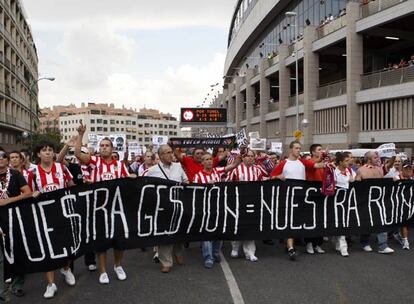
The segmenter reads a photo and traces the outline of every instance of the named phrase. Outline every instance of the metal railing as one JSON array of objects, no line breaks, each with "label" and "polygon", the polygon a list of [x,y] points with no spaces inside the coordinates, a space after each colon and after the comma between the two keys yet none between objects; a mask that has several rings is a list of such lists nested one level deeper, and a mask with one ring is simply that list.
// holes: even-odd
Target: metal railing
[{"label": "metal railing", "polygon": [[268,58],[270,65],[271,66],[272,66],[278,63],[279,61],[279,56],[277,53],[277,55],[269,59]]},{"label": "metal railing", "polygon": [[[296,95],[291,95],[293,96],[289,96],[289,100],[288,107],[291,107],[296,106]],[[304,94],[302,93],[300,93],[298,97],[299,97],[299,105],[305,104],[304,103]]]},{"label": "metal railing", "polygon": [[325,36],[342,28],[347,25],[346,19],[346,15],[343,15],[333,20],[328,23],[317,28],[317,33],[318,39],[320,39]]},{"label": "metal railing", "polygon": [[322,99],[339,96],[346,94],[346,90],[347,84],[346,80],[342,80],[330,83],[329,83],[318,88],[318,99]]},{"label": "metal railing", "polygon": [[13,99],[19,103],[27,108],[31,107],[30,106],[30,100],[24,98],[20,95],[13,89],[11,89],[9,85],[2,83],[0,83],[0,93],[2,93],[7,96]]},{"label": "metal railing", "polygon": [[269,112],[275,112],[279,110],[279,102],[269,102],[268,108]]},{"label": "metal railing", "polygon": [[366,74],[361,76],[362,80],[361,89],[363,90],[368,89],[388,86],[400,84],[414,81],[414,65],[409,66],[396,69],[379,71]]},{"label": "metal railing", "polygon": [[299,50],[303,49],[304,45],[303,37],[302,37],[300,38],[299,39],[299,40],[289,45],[288,48],[289,56],[291,56],[295,51],[295,44],[297,44],[297,50]]},{"label": "metal railing", "polygon": [[409,0],[376,0],[374,1],[372,0],[368,2],[361,5],[361,14],[362,18],[365,18],[369,16],[377,13],[396,5],[403,2],[407,1]]},{"label": "metal railing", "polygon": [[3,123],[14,126],[24,129],[29,130],[30,128],[30,124],[17,119],[18,118],[14,117],[11,115],[1,112],[0,113],[0,123]]}]

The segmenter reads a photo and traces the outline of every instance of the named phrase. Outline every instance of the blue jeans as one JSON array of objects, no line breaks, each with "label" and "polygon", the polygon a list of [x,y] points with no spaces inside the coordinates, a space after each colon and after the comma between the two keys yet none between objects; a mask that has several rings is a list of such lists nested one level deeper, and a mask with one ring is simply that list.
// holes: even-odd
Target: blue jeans
[{"label": "blue jeans", "polygon": [[204,261],[208,261],[208,260],[212,261],[216,260],[214,259],[219,256],[223,241],[204,241],[202,243],[201,241],[202,252],[204,260]]},{"label": "blue jeans", "polygon": [[[388,238],[388,233],[386,232],[382,232],[384,233],[378,233],[377,236],[378,246],[379,250],[383,250],[388,247],[388,242],[387,244]],[[369,243],[370,236],[369,234],[367,235],[361,235],[360,238],[360,242],[363,247],[370,244]]]}]

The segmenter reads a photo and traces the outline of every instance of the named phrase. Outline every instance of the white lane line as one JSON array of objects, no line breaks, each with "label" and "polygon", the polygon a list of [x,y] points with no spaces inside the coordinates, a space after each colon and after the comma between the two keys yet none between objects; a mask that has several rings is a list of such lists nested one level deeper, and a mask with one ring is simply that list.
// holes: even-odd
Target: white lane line
[{"label": "white lane line", "polygon": [[221,258],[221,264],[220,262],[221,267],[226,279],[234,304],[243,304],[245,303],[237,283],[235,278],[231,270],[229,265],[226,260],[223,254],[222,253],[220,254]]}]

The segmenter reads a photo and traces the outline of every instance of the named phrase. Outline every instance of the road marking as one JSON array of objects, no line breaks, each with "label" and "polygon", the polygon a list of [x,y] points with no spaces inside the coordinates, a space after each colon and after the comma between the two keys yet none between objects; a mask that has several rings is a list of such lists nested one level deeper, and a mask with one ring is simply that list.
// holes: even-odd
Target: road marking
[{"label": "road marking", "polygon": [[221,252],[220,257],[221,255],[221,261],[220,265],[225,276],[234,304],[243,304],[245,303],[237,283],[235,278],[231,270],[229,265],[226,260],[223,254]]},{"label": "road marking", "polygon": [[339,299],[339,303],[342,304],[348,304],[349,302],[349,301],[346,295],[345,291],[339,283],[336,283],[336,288],[338,293]]}]

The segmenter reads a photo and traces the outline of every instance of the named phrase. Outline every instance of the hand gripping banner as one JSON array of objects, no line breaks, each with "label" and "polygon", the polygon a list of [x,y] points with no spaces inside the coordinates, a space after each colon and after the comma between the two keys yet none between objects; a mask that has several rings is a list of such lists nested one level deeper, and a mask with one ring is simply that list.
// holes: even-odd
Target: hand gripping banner
[{"label": "hand gripping banner", "polygon": [[85,185],[44,194],[37,198],[24,200],[0,209],[0,225],[3,231],[3,249],[9,272],[16,273],[41,272],[56,269],[67,264],[68,260],[76,258],[88,251],[100,252],[110,248],[129,249],[168,243],[214,240],[271,239],[280,238],[360,234],[389,231],[407,222],[413,215],[414,181],[371,180],[353,183],[349,190],[338,189],[334,196],[327,197],[320,194],[321,183],[292,180],[282,181],[223,183],[208,185],[185,185],[154,178],[138,178],[107,181],[90,185]]}]

